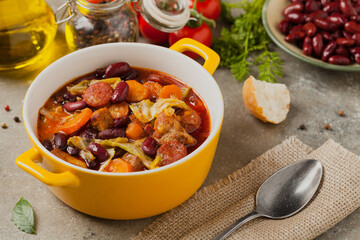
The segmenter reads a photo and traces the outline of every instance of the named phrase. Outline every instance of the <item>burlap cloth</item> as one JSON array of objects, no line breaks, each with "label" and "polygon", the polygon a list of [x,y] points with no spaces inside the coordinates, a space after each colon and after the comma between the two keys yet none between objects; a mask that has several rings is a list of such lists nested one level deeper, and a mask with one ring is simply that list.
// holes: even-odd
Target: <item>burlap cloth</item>
[{"label": "burlap cloth", "polygon": [[360,206],[360,158],[333,141],[329,140],[315,151],[294,137],[290,137],[282,143],[252,161],[246,166],[214,184],[203,188],[182,205],[164,214],[140,232],[134,239],[211,239],[229,226],[237,219],[254,210],[256,191],[265,180],[277,170],[298,160],[310,158],[317,159],[322,163],[324,171],[322,181],[317,193],[307,207],[297,214],[289,218],[281,220],[274,220],[262,218],[251,221],[234,232],[228,239],[312,239],[324,232],[343,219]]}]

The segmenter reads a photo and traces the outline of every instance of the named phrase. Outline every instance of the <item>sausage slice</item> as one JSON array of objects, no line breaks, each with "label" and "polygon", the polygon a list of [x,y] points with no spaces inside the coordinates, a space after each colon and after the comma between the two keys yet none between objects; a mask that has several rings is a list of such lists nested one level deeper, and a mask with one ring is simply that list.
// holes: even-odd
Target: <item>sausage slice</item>
[{"label": "sausage slice", "polygon": [[184,144],[183,144],[177,140],[173,140],[164,144],[157,150],[157,154],[161,156],[162,158],[162,164],[160,165],[164,166],[172,163],[186,156],[187,154],[187,150]]},{"label": "sausage slice", "polygon": [[89,106],[98,108],[107,105],[109,102],[113,93],[113,89],[112,88],[108,83],[102,82],[98,82],[94,84],[89,86],[85,91],[83,97],[84,100]]}]

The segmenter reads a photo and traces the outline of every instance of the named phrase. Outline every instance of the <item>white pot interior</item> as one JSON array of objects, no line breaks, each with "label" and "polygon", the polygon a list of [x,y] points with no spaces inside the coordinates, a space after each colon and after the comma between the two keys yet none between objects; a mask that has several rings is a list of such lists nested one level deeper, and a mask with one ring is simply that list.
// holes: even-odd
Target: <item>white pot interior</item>
[{"label": "white pot interior", "polygon": [[[205,102],[210,113],[211,123],[211,130],[209,138],[204,142],[202,146],[212,139],[221,125],[224,111],[223,106],[223,99],[219,88],[213,77],[198,63],[184,55],[170,49],[153,45],[140,43],[112,43],[86,48],[67,55],[58,60],[49,66],[42,72],[38,76],[31,85],[25,97],[23,113],[25,124],[30,135],[37,145],[43,147],[36,137],[36,128],[38,112],[48,98],[57,90],[72,79],[113,63],[123,61],[127,62],[132,66],[147,68],[157,70],[175,76],[187,85],[193,88],[202,98]],[[188,156],[189,157],[197,152],[201,147]]]}]

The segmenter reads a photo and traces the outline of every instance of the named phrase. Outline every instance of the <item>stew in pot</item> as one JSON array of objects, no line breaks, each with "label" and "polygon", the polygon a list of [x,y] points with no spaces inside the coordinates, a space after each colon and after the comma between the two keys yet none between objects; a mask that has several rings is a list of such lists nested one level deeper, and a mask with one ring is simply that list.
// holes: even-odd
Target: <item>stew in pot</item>
[{"label": "stew in pot", "polygon": [[131,67],[127,62],[118,62],[75,79],[52,95],[39,111],[37,127],[38,137],[44,147],[60,158],[72,164],[85,168],[107,172],[129,172],[149,170],[170,164],[186,156],[200,146],[210,134],[210,120],[208,111],[205,104],[192,88],[187,86],[171,75],[154,70],[136,67]]}]

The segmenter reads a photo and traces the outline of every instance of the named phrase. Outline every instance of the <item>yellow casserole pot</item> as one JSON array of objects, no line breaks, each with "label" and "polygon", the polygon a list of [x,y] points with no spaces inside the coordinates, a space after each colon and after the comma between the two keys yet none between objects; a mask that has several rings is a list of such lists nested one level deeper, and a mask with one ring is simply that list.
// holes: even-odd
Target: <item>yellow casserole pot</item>
[{"label": "yellow casserole pot", "polygon": [[[25,97],[23,109],[23,115],[25,127],[33,147],[16,159],[16,164],[22,169],[49,186],[52,192],[63,202],[76,210],[93,216],[110,219],[134,219],[143,218],[159,214],[169,210],[181,204],[194,194],[204,181],[209,171],[216,150],[224,114],[223,99],[219,88],[211,74],[215,71],[219,63],[219,56],[209,48],[191,39],[183,39],[173,45],[170,49],[154,45],[139,43],[116,43],[94,46],[74,52],[58,60],[45,69],[32,83]],[[45,149],[36,137],[36,129],[38,112],[48,98],[57,90],[76,77],[88,73],[97,69],[118,61],[125,61],[134,66],[158,70],[174,76],[180,79],[187,85],[193,88],[202,98],[209,110],[211,122],[211,130],[208,139],[196,150],[184,158],[172,164],[152,170],[140,172],[126,173],[113,173],[99,172],[78,167],[60,159]],[[191,51],[200,55],[205,61],[203,66],[179,52]]]}]

